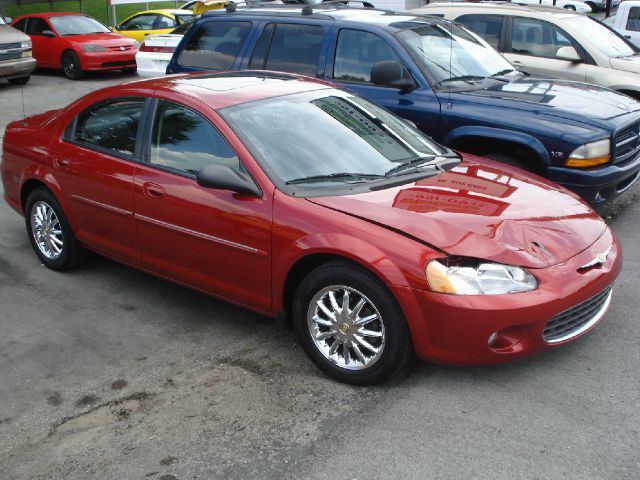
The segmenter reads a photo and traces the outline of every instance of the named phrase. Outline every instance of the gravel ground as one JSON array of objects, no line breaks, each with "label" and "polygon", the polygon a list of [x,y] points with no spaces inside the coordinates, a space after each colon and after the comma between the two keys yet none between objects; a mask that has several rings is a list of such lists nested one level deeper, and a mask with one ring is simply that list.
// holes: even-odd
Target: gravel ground
[{"label": "gravel ground", "polygon": [[[291,333],[268,319],[98,257],[81,269],[60,275],[41,266],[31,250],[21,217],[0,202],[0,441],[0,479],[336,479],[406,478],[411,479],[640,479],[640,351],[638,347],[639,275],[639,186],[635,186],[604,213],[625,247],[625,263],[607,319],[586,337],[563,348],[530,360],[489,368],[454,368],[419,362],[405,377],[376,388],[354,388],[328,380],[308,361]],[[23,91],[27,115],[62,106],[96,88],[124,80],[117,74],[72,83],[56,74],[37,74]],[[19,87],[0,86],[0,134],[8,122],[22,115]]]}]

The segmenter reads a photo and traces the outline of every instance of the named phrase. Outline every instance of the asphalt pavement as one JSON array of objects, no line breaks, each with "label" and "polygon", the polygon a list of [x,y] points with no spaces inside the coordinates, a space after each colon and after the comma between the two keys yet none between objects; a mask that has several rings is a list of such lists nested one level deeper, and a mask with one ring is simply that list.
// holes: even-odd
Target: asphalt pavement
[{"label": "asphalt pavement", "polygon": [[[488,368],[445,367],[420,361],[407,375],[379,387],[355,388],[328,379],[309,362],[292,334],[274,321],[96,256],[85,267],[61,274],[44,268],[31,250],[22,218],[0,201],[0,479],[332,479],[459,479],[638,480],[640,476],[640,350],[638,346],[640,286],[640,189],[637,185],[603,213],[621,240],[625,257],[609,313],[597,329],[570,345],[525,361]],[[72,82],[57,74],[39,74],[23,89],[26,115],[60,107],[97,88],[127,79],[115,74]],[[0,136],[8,122],[23,116],[21,88],[4,85],[0,85]]]}]

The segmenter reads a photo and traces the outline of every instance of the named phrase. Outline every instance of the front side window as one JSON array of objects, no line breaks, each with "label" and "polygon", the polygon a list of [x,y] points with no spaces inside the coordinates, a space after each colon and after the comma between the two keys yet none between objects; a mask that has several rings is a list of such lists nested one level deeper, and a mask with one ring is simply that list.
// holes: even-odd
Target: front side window
[{"label": "front side window", "polygon": [[152,30],[155,22],[158,16],[153,14],[142,14],[134,17],[124,22],[120,27],[121,30]]},{"label": "front side window", "polygon": [[[225,108],[218,111],[238,135],[276,185],[285,191],[287,183],[304,184],[310,188],[342,185],[346,182],[383,177],[400,164],[412,159],[442,155],[448,152],[418,130],[384,109],[348,92],[332,89],[315,91],[267,99]],[[342,173],[354,173],[358,179],[349,177],[335,178]],[[322,182],[317,182],[319,176],[325,177]]]},{"label": "front side window", "polygon": [[160,101],[157,106],[154,120],[149,160],[152,164],[170,168],[175,171],[195,174],[204,167],[214,164],[224,164],[240,172],[240,161],[219,131],[207,120],[200,115],[185,107],[170,102]]},{"label": "front side window", "polygon": [[371,83],[371,70],[375,63],[386,61],[401,62],[386,41],[374,34],[363,31],[344,29],[339,32],[335,57],[333,78],[338,81],[364,83]]},{"label": "front side window", "polygon": [[164,29],[175,28],[177,25],[177,21],[169,17],[163,15],[159,15],[157,19],[155,24],[154,25],[154,29]]},{"label": "front side window", "polygon": [[73,138],[78,143],[109,150],[115,153],[133,156],[135,151],[135,142],[138,128],[144,107],[145,99],[122,99],[99,105],[90,108],[81,114],[78,118]]},{"label": "front side window", "polygon": [[278,24],[272,37],[265,68],[269,70],[280,71],[316,77],[318,69],[321,47],[324,35],[323,27],[316,25],[288,24]]},{"label": "front side window", "polygon": [[210,21],[201,26],[190,38],[180,57],[180,63],[186,66],[217,70],[224,69],[231,69],[251,29],[251,22],[219,21]]},{"label": "front side window", "polygon": [[456,21],[480,36],[492,46],[497,49],[498,49],[502,32],[503,21],[503,17],[499,15],[484,15],[468,14],[457,18]]},{"label": "front side window", "polygon": [[564,20],[588,40],[592,47],[598,50],[603,54],[609,57],[627,57],[639,52],[640,50],[618,33],[601,22],[585,15],[574,15]]},{"label": "front side window", "polygon": [[571,41],[566,34],[556,27],[548,22],[535,19],[520,17],[514,17],[512,25],[512,52],[521,54],[547,58],[555,58],[559,48],[573,45]]},{"label": "front side window", "polygon": [[14,24],[13,27],[25,33],[27,20],[25,17]]},{"label": "front side window", "polygon": [[106,27],[96,20],[87,16],[79,15],[71,15],[65,16],[51,17],[49,20],[60,36],[79,35],[97,33],[108,33],[109,31]]},{"label": "front side window", "polygon": [[32,35],[43,35],[43,31],[51,31],[51,28],[44,19],[32,17],[29,20],[27,27],[27,34]]},{"label": "front side window", "polygon": [[632,7],[629,9],[629,13],[626,26],[626,30],[631,31],[640,31],[640,7]]}]

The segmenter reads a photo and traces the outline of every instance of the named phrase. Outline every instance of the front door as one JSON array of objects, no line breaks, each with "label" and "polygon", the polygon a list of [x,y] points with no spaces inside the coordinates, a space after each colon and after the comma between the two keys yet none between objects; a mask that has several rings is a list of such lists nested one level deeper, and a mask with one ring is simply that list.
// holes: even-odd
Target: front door
[{"label": "front door", "polygon": [[269,311],[271,304],[271,290],[270,275],[272,192],[264,192],[261,199],[224,190],[216,190],[199,186],[194,178],[197,171],[206,166],[219,163],[244,172],[244,166],[218,129],[200,114],[185,106],[160,100],[155,111],[146,163],[136,170],[134,185],[135,215],[139,230],[144,266],[158,273],[220,297],[245,304],[259,310]]}]

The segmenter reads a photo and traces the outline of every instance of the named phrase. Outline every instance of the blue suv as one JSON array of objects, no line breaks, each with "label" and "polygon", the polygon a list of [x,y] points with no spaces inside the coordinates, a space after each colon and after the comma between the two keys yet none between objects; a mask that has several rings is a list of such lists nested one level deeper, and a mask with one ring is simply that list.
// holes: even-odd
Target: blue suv
[{"label": "blue suv", "polygon": [[449,147],[516,165],[546,177],[576,192],[594,206],[603,204],[628,189],[640,174],[640,103],[624,95],[589,84],[532,78],[518,71],[482,39],[459,25],[439,18],[364,8],[350,8],[339,5],[249,7],[241,8],[232,3],[227,9],[209,12],[198,19],[180,42],[167,69],[167,74],[212,70],[263,69],[302,74],[324,79],[356,92],[416,124],[421,130]]}]

